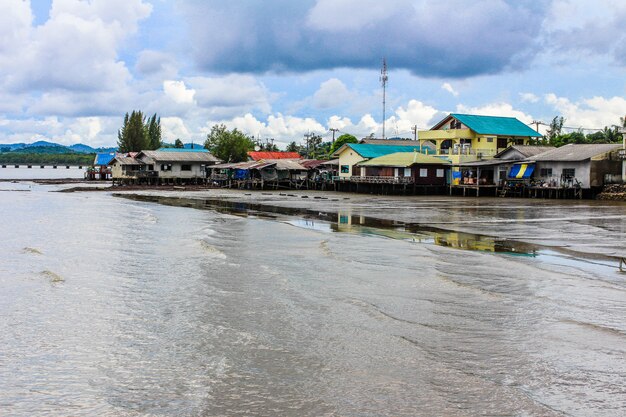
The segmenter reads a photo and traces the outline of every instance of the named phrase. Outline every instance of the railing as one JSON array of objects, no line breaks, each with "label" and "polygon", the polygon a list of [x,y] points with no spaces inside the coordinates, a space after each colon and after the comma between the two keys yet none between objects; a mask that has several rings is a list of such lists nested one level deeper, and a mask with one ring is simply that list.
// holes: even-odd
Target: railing
[{"label": "railing", "polygon": [[483,157],[490,157],[495,155],[496,151],[492,149],[485,149],[466,147],[464,148],[462,147],[457,148],[439,149],[438,152],[439,155],[471,155]]},{"label": "railing", "polygon": [[411,177],[404,177],[382,176],[353,176],[349,177],[333,177],[333,180],[346,181],[358,183],[373,183],[396,184],[412,184],[415,180]]}]

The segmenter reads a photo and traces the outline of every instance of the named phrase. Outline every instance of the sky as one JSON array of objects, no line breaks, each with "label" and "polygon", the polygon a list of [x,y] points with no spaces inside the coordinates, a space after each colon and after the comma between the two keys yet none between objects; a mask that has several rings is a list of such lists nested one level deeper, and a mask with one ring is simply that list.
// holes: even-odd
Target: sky
[{"label": "sky", "polygon": [[280,148],[293,141],[301,144],[309,131],[331,140],[331,128],[360,137],[382,135],[383,97],[380,76],[383,57],[388,67],[385,131],[387,137],[412,137],[412,127],[427,130],[451,112],[516,117],[526,123],[564,116],[566,128],[598,129],[616,124],[626,113],[626,1],[613,0],[297,0],[0,0],[0,144],[49,140],[68,145],[115,146],[125,112],[138,110],[161,117],[163,140],[202,143],[213,125],[222,123],[261,140],[273,138]]}]

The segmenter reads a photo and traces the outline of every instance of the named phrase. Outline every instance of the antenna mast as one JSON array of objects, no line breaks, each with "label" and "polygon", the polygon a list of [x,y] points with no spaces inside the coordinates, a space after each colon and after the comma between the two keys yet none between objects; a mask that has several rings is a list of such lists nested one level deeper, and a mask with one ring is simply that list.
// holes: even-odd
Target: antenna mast
[{"label": "antenna mast", "polygon": [[380,81],[382,85],[383,89],[383,108],[382,117],[383,121],[382,128],[382,139],[385,139],[385,129],[386,107],[386,86],[388,81],[387,68],[386,60],[387,59],[383,58],[383,65],[381,70]]}]

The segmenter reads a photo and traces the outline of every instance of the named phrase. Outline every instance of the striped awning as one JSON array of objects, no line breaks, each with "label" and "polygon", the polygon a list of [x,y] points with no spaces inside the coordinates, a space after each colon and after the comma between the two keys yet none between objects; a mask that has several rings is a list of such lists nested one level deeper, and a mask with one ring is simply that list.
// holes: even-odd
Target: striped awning
[{"label": "striped awning", "polygon": [[521,164],[514,164],[511,169],[508,176],[511,179],[529,179],[534,171],[535,164],[519,163]]}]

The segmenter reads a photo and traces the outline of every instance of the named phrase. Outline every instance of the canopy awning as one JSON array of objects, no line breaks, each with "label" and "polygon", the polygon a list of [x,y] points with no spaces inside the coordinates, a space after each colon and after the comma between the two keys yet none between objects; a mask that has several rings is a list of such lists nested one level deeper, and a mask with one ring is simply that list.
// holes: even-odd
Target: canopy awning
[{"label": "canopy awning", "polygon": [[534,171],[535,164],[525,163],[520,163],[518,164],[514,164],[511,169],[508,176],[511,179],[529,179]]}]

